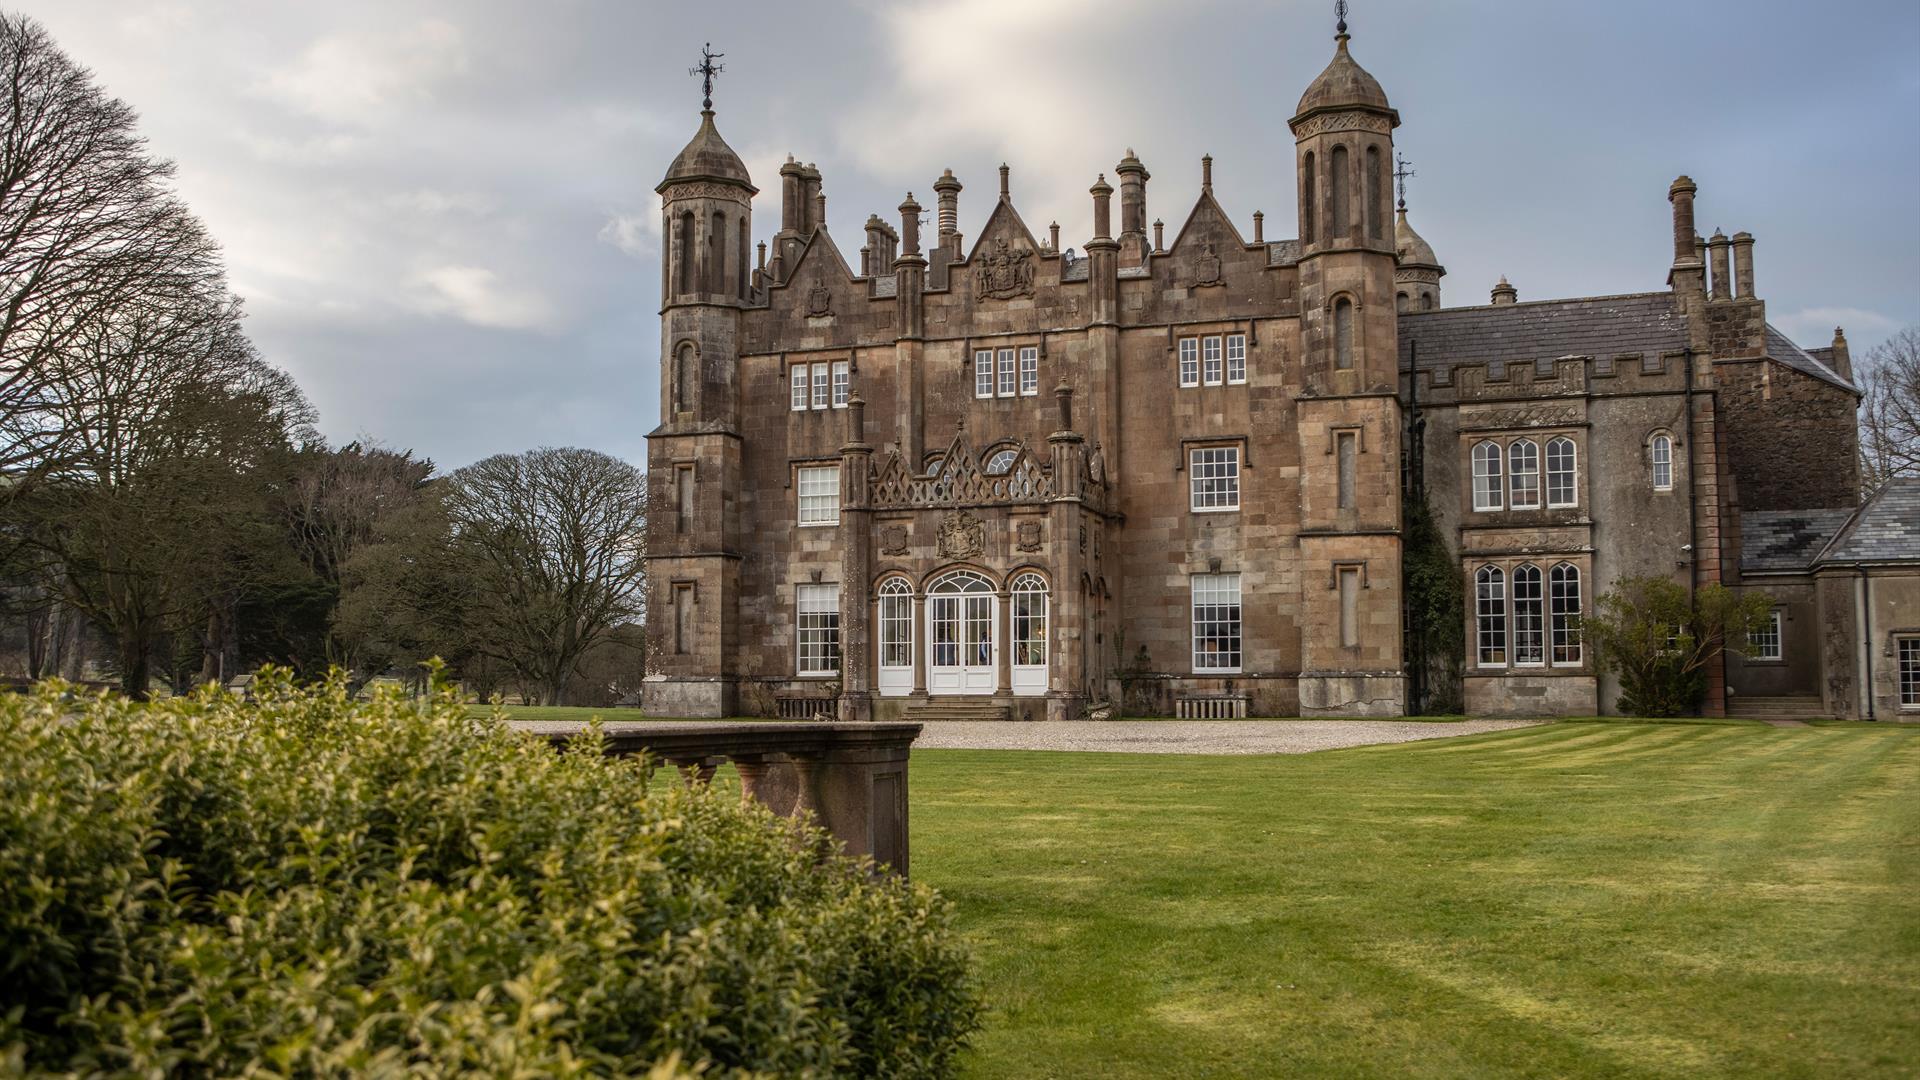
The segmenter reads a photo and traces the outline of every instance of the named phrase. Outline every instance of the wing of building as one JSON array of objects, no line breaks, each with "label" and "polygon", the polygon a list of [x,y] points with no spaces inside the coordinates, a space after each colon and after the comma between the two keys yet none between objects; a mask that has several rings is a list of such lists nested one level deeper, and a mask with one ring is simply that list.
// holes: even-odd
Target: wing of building
[{"label": "wing of building", "polygon": [[[1849,629],[1832,541],[1860,535],[1853,387],[1844,338],[1808,353],[1769,325],[1755,286],[1752,236],[1697,236],[1690,179],[1669,189],[1675,248],[1648,260],[1665,289],[1619,296],[1524,302],[1503,278],[1485,306],[1442,306],[1443,264],[1391,197],[1397,110],[1351,54],[1345,31],[1294,110],[1296,235],[1271,241],[1257,212],[1248,235],[1213,196],[1210,157],[1171,238],[1148,211],[1149,170],[1131,152],[1090,187],[1092,238],[1063,250],[1057,223],[1037,234],[1017,211],[1006,165],[979,236],[958,232],[961,181],[948,171],[932,182],[936,232],[921,237],[922,205],[908,193],[895,226],[872,215],[852,263],[828,231],[819,169],[790,159],[780,170],[781,220],[769,242],[755,243],[751,176],[717,131],[711,109],[664,179],[660,426],[650,434],[650,714],[692,716],[979,717],[1397,715],[1458,693],[1472,713],[1542,715],[1603,713],[1616,695],[1579,633],[1593,598],[1627,575],[1661,575],[1697,585],[1782,573],[1777,657],[1716,664],[1708,705],[1814,697],[1821,714],[1864,715],[1872,687],[1905,678],[1891,659],[1870,677],[1856,661],[1920,620],[1913,583],[1882,587],[1888,613]],[[1419,501],[1431,507],[1466,582],[1465,647],[1451,688],[1409,676],[1401,583],[1404,512]]]}]

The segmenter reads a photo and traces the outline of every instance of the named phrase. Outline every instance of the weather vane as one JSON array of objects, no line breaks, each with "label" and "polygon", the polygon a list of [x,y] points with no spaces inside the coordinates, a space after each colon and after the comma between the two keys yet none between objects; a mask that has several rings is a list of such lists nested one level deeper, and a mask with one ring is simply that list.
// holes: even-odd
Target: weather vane
[{"label": "weather vane", "polygon": [[714,77],[724,70],[724,65],[715,64],[714,61],[722,58],[726,54],[716,54],[711,52],[711,42],[703,44],[702,64],[689,69],[689,75],[703,75],[703,108],[710,111],[712,107],[711,95]]},{"label": "weather vane", "polygon": [[1348,13],[1348,5],[1346,0],[1336,0],[1337,33],[1341,35],[1347,34],[1346,17]]},{"label": "weather vane", "polygon": [[1406,207],[1406,179],[1418,174],[1409,167],[1410,163],[1401,155],[1396,152],[1396,168],[1393,174],[1396,179],[1398,188],[1398,208],[1404,211]]}]

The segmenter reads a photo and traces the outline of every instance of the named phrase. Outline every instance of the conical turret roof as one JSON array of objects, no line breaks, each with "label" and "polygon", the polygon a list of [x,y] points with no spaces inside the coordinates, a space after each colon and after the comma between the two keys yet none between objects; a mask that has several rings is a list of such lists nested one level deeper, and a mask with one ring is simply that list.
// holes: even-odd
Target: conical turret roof
[{"label": "conical turret roof", "polygon": [[671,184],[702,180],[735,184],[757,193],[743,162],[719,134],[713,120],[714,111],[707,109],[702,111],[701,126],[692,139],[674,160],[656,191],[662,191]]},{"label": "conical turret roof", "polygon": [[1398,209],[1395,226],[1396,248],[1401,265],[1426,266],[1436,267],[1440,265],[1433,249],[1413,228],[1408,221],[1407,211],[1403,205]]},{"label": "conical turret roof", "polygon": [[1348,34],[1342,33],[1336,36],[1336,52],[1329,64],[1309,86],[1301,98],[1296,110],[1295,119],[1300,119],[1312,113],[1336,109],[1362,108],[1391,113],[1392,109],[1380,83],[1354,60],[1348,50]]}]

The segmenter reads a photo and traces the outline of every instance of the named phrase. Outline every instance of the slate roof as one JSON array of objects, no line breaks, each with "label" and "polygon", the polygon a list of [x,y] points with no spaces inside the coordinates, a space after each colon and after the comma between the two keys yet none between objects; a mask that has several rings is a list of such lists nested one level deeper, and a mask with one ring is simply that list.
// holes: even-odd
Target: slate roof
[{"label": "slate roof", "polygon": [[1821,564],[1867,562],[1920,562],[1920,477],[1903,477],[1889,480],[1862,506],[1820,553],[1815,561]]},{"label": "slate roof", "polygon": [[[1766,327],[1766,344],[1769,357],[1799,371],[1848,390],[1858,390],[1851,383],[1841,377],[1829,364],[1795,344],[1785,334],[1769,323]],[[1824,350],[1830,358],[1831,348]]]},{"label": "slate roof", "polygon": [[1804,571],[1811,567],[1814,558],[1855,513],[1853,508],[1774,511],[1743,511],[1740,515],[1741,539],[1741,568],[1743,572],[1768,571]]},{"label": "slate roof", "polygon": [[1620,355],[1639,354],[1646,358],[1683,349],[1687,342],[1685,316],[1674,309],[1671,292],[1660,292],[1401,313],[1397,318],[1401,369],[1410,370],[1412,343],[1417,341],[1421,368],[1441,368],[1462,364],[1542,362],[1583,355],[1610,360]]}]

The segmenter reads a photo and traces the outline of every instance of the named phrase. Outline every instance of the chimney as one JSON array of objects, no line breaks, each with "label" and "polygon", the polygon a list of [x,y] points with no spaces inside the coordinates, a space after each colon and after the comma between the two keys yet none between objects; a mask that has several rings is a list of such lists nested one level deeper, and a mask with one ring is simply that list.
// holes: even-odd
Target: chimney
[{"label": "chimney", "polygon": [[1154,245],[1154,250],[1155,254],[1164,253],[1163,238],[1163,234],[1164,224],[1162,220],[1156,219],[1153,225]]},{"label": "chimney", "polygon": [[1743,231],[1737,233],[1731,238],[1732,250],[1734,293],[1736,297],[1742,299],[1751,299],[1755,297],[1752,254],[1754,239],[1750,233]]},{"label": "chimney", "polygon": [[1099,240],[1111,239],[1111,225],[1110,198],[1113,188],[1105,181],[1104,174],[1101,174],[1094,185],[1089,189],[1094,198],[1094,222],[1095,234],[1094,239]]},{"label": "chimney", "polygon": [[1119,177],[1121,202],[1121,235],[1144,235],[1146,206],[1145,186],[1150,177],[1144,166],[1137,158],[1132,148],[1128,148],[1126,156],[1116,167],[1116,172]]},{"label": "chimney", "polygon": [[1832,364],[1836,372],[1850,384],[1853,380],[1853,370],[1851,364],[1849,347],[1842,328],[1836,327],[1834,333],[1831,349]]},{"label": "chimney", "polygon": [[801,171],[803,202],[801,214],[802,218],[801,232],[808,235],[824,223],[824,197],[820,194],[821,182],[821,175],[814,163],[808,163]]},{"label": "chimney", "polygon": [[1498,306],[1511,305],[1517,303],[1517,290],[1507,280],[1503,274],[1499,282],[1491,291],[1491,304]]},{"label": "chimney", "polygon": [[1723,300],[1731,298],[1729,259],[1730,240],[1717,228],[1715,234],[1706,242],[1710,252],[1711,274],[1711,298],[1715,300]]},{"label": "chimney", "polygon": [[1010,168],[1004,161],[999,168],[999,198],[1001,202],[1010,202],[1010,188],[1009,184]]},{"label": "chimney", "polygon": [[859,276],[864,278],[872,276],[872,259],[873,251],[872,244],[862,246],[859,250]]},{"label": "chimney", "polygon": [[892,257],[889,241],[889,226],[876,214],[871,214],[865,225],[866,246],[862,252],[871,252],[871,261],[863,254],[863,276],[871,276],[873,272],[885,273],[891,271]]},{"label": "chimney", "polygon": [[957,236],[957,198],[963,187],[950,168],[944,171],[942,176],[934,182],[933,187],[936,193],[938,210],[937,215],[938,230],[937,235],[940,246],[947,246],[953,243],[952,238]]},{"label": "chimney", "polygon": [[801,230],[804,213],[803,206],[804,192],[803,167],[789,154],[786,161],[779,171],[782,183],[782,231],[791,234],[798,234]]},{"label": "chimney", "polygon": [[1255,243],[1264,243],[1264,214],[1260,211],[1256,210],[1253,215],[1253,238]]},{"label": "chimney", "polygon": [[1060,228],[1058,221],[1052,221],[1049,227],[1049,249],[1057,254],[1060,250],[1059,238]]},{"label": "chimney", "polygon": [[1693,243],[1697,232],[1694,222],[1694,199],[1698,188],[1689,177],[1682,175],[1676,179],[1670,187],[1669,198],[1672,208],[1674,247],[1674,266],[1679,267],[1695,258]]},{"label": "chimney", "polygon": [[922,208],[915,200],[913,195],[910,191],[899,208],[902,218],[902,257],[917,257],[921,255],[919,233],[919,218]]},{"label": "chimney", "polygon": [[1202,190],[1210,193],[1212,185],[1212,168],[1213,160],[1210,154],[1205,154],[1202,159]]}]

